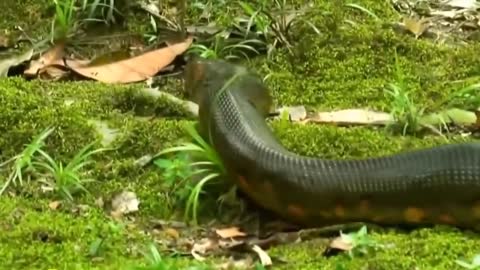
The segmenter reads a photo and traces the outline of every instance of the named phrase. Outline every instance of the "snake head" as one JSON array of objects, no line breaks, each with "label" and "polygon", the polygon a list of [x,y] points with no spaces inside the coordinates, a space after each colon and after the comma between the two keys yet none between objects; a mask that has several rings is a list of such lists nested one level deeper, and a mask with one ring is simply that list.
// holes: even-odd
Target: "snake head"
[{"label": "snake head", "polygon": [[208,97],[214,95],[228,84],[231,79],[236,77],[235,81],[230,88],[236,88],[236,91],[240,91],[251,104],[263,115],[268,115],[272,109],[272,99],[268,90],[259,77],[243,66],[218,59],[206,59],[196,56],[190,56],[185,67],[184,88],[185,94],[189,100],[196,103],[202,107],[208,103]]},{"label": "snake head", "polygon": [[197,56],[189,56],[185,69],[184,76],[184,91],[187,98],[193,102],[198,104],[201,99],[201,93],[202,89],[201,85],[205,79],[207,66],[207,62],[208,60],[201,58]]}]

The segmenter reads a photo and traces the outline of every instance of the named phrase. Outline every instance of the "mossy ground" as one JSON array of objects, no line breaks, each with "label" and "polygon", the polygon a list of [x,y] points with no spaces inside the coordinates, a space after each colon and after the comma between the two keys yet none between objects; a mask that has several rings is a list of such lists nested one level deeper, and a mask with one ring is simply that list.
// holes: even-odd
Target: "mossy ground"
[{"label": "mossy ground", "polygon": [[[479,75],[478,45],[446,46],[396,33],[358,11],[319,1],[316,5],[320,11],[315,20],[324,33],[319,36],[306,28],[297,32],[301,43],[294,49],[295,57],[290,57],[284,49],[276,52],[271,59],[259,58],[249,64],[263,76],[270,74],[267,84],[271,87],[277,106],[300,104],[315,108],[340,109],[359,107],[389,110],[390,101],[383,91],[387,84],[394,81],[394,52],[396,51],[415,102],[429,110],[435,102],[459,89],[461,85],[450,83],[455,80],[467,79]],[[96,197],[108,197],[121,190],[130,190],[138,194],[141,204],[137,219],[167,219],[176,213],[176,205],[163,185],[163,179],[155,167],[139,168],[133,162],[144,155],[153,154],[184,139],[183,125],[193,120],[179,108],[163,100],[153,101],[139,96],[137,91],[142,85],[108,86],[92,82],[56,82],[26,81],[17,77],[0,81],[0,132],[0,147],[3,160],[19,153],[24,145],[47,126],[55,125],[57,130],[47,141],[45,150],[58,160],[67,160],[81,148],[99,136],[89,120],[102,120],[121,132],[112,145],[116,148],[97,157],[96,172],[97,183],[87,186]],[[0,268],[9,269],[117,269],[144,261],[139,251],[145,249],[150,237],[131,225],[119,230],[118,225],[93,204],[91,197],[79,197],[77,202],[90,205],[89,209],[74,213],[69,207],[51,210],[47,204],[56,198],[38,191],[28,189],[15,197],[0,197],[0,255]],[[289,264],[277,266],[286,269],[428,269],[460,269],[453,261],[460,258],[470,258],[478,251],[479,238],[477,234],[439,227],[415,230],[411,233],[394,231],[374,233],[372,237],[388,247],[365,257],[350,259],[344,254],[327,258],[321,255],[325,247],[324,242],[314,241],[273,248],[270,252],[287,260]],[[357,158],[382,155],[417,148],[447,143],[444,139],[437,136],[416,137],[393,134],[382,128],[360,127],[348,128],[275,122],[271,125],[287,147],[301,154],[331,158]],[[400,18],[385,1],[356,1],[377,14],[383,21],[393,21]],[[28,9],[13,1],[7,14],[16,14],[8,21],[15,22],[24,17],[26,10],[35,10],[44,15],[43,4],[34,0]],[[88,256],[89,250],[98,238],[106,239],[98,260]],[[181,79],[171,77],[164,86],[164,91],[175,92],[181,87]],[[170,259],[180,266],[191,262],[186,258]],[[346,18],[357,22],[357,29],[341,22]],[[454,136],[450,142],[465,139]],[[215,11],[221,21],[226,17]],[[142,118],[137,116],[155,116],[150,118]]]}]

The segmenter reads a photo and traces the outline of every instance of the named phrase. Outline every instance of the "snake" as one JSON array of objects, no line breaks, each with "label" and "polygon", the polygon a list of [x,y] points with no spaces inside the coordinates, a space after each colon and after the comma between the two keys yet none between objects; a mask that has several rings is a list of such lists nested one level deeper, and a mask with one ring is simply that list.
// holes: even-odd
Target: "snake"
[{"label": "snake", "polygon": [[209,142],[220,158],[231,181],[251,200],[257,205],[292,223],[308,227],[353,222],[371,222],[375,224],[434,225],[442,224],[467,228],[476,228],[480,220],[480,144],[470,141],[438,145],[401,151],[387,155],[345,159],[326,159],[319,156],[303,156],[286,148],[269,125],[267,120],[273,106],[273,96],[260,75],[247,66],[220,59],[208,59],[197,56],[187,59],[184,71],[184,87],[186,96],[198,105],[198,130]]}]

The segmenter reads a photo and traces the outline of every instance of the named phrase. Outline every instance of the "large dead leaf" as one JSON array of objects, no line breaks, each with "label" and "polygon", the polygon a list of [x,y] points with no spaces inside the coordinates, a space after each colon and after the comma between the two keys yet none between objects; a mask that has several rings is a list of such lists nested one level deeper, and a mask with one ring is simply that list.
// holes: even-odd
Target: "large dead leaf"
[{"label": "large dead leaf", "polygon": [[64,50],[65,46],[64,43],[58,43],[43,54],[36,60],[31,61],[29,67],[24,72],[25,75],[30,76],[34,76],[38,74],[41,70],[48,66],[55,64],[61,64],[63,58],[65,54]]},{"label": "large dead leaf", "polygon": [[474,9],[479,7],[479,3],[475,0],[451,0],[447,2],[446,5],[453,7],[459,8],[470,9]]},{"label": "large dead leaf", "polygon": [[404,17],[403,22],[404,27],[413,34],[414,34],[416,39],[421,36],[427,30],[429,26],[429,20],[426,18],[418,19],[406,17]]},{"label": "large dead leaf", "polygon": [[338,125],[350,125],[354,124],[359,125],[384,125],[388,124],[393,123],[393,116],[387,113],[367,110],[361,109],[347,109],[343,110],[328,112],[320,112],[306,119],[305,122],[330,123]]},{"label": "large dead leaf", "polygon": [[[37,76],[44,79],[56,80],[64,77],[64,76],[69,73],[64,61],[65,55],[65,43],[57,43],[43,54],[36,60],[31,61],[29,67],[24,71],[24,75],[32,77]],[[79,67],[87,65],[91,61],[85,60],[79,60],[75,59],[69,61],[69,67]]]},{"label": "large dead leaf", "polygon": [[106,64],[80,67],[75,67],[70,65],[70,61],[67,61],[67,65],[75,72],[83,76],[99,81],[107,83],[128,83],[142,81],[150,78],[167,66],[179,55],[188,49],[193,39],[189,37],[182,42],[178,43],[159,49],[144,53],[138,56]]},{"label": "large dead leaf", "polygon": [[218,229],[216,230],[216,234],[222,238],[228,238],[241,237],[246,236],[246,233],[242,232],[238,227],[229,227],[231,228]]}]

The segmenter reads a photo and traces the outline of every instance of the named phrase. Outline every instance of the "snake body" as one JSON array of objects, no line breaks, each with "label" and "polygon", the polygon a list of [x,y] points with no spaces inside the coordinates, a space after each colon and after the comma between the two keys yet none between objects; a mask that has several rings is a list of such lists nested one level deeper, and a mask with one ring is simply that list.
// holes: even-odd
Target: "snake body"
[{"label": "snake body", "polygon": [[303,156],[288,150],[282,145],[265,121],[273,100],[269,91],[259,76],[245,67],[224,61],[193,58],[187,64],[185,72],[185,88],[191,99],[199,105],[199,131],[208,138],[224,163],[230,178],[249,197],[260,206],[294,223],[310,226],[350,222],[372,222],[380,224],[449,224],[460,227],[475,227],[480,219],[480,143],[461,143],[444,145],[378,157],[354,160],[333,160]]}]

